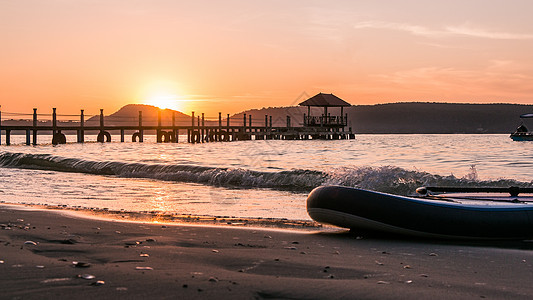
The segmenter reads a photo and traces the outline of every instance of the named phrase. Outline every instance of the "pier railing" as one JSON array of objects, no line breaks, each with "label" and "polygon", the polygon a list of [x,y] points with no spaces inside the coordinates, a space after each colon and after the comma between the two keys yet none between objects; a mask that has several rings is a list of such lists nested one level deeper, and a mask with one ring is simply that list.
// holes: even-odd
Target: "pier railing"
[{"label": "pier railing", "polygon": [[327,116],[323,115],[319,116],[308,116],[304,115],[304,126],[312,126],[310,127],[317,126],[325,126],[344,127],[348,125],[348,121],[347,115],[343,116],[333,116],[329,115]]}]

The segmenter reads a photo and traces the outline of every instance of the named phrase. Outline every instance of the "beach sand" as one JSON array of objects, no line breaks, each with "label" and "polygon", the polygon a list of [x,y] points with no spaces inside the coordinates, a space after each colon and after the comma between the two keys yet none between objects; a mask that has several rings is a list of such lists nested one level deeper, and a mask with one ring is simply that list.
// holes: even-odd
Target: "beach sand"
[{"label": "beach sand", "polygon": [[508,242],[472,242],[423,240],[354,234],[343,230],[280,230],[260,228],[174,224],[170,225],[117,221],[88,218],[70,212],[46,210],[27,210],[20,206],[0,205],[0,299],[149,299],[431,299],[474,299],[478,298],[501,299],[524,299],[533,297],[533,242],[526,241]]}]

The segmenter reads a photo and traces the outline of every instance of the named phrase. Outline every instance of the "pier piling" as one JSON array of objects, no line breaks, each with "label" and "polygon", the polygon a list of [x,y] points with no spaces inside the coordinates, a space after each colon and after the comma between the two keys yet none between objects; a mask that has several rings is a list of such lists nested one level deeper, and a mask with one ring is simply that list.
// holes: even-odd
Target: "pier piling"
[{"label": "pier piling", "polygon": [[142,143],[144,138],[143,133],[143,127],[142,123],[143,123],[142,115],[142,111],[139,111],[139,141],[140,142]]},{"label": "pier piling", "polygon": [[57,120],[56,112],[56,108],[53,108],[52,120],[53,134],[54,135],[56,134]]},{"label": "pier piling", "polygon": [[84,111],[82,108],[80,111],[80,129],[76,132],[78,132],[78,143],[84,143]]},{"label": "pier piling", "polygon": [[174,137],[170,140],[175,143],[178,143],[179,135],[179,129],[176,128],[175,117],[175,113],[173,110],[172,115],[172,137]]},{"label": "pier piling", "polygon": [[52,144],[55,145],[62,144],[66,144],[66,137],[57,127],[57,117],[56,108],[53,108],[52,119],[52,133],[53,131],[52,139]]},{"label": "pier piling", "polygon": [[32,139],[33,145],[37,145],[37,108],[33,108],[33,141]]},{"label": "pier piling", "polygon": [[100,124],[100,131],[97,137],[97,141],[102,143],[107,142],[111,142],[111,136],[109,132],[105,131],[103,109],[100,109],[100,120],[99,118]]},{"label": "pier piling", "polygon": [[202,113],[201,122],[202,122],[201,125],[201,139],[202,143],[205,142],[205,118],[204,113]]},{"label": "pier piling", "polygon": [[161,143],[163,140],[163,136],[161,128],[161,110],[158,110],[157,121],[156,139],[157,143]]}]

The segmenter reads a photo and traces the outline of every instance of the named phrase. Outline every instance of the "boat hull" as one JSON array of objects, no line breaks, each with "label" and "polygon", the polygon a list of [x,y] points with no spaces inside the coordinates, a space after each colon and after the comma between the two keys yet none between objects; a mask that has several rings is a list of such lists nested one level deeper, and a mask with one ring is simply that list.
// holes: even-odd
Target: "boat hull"
[{"label": "boat hull", "polygon": [[369,230],[424,237],[455,238],[506,239],[527,239],[533,237],[533,205],[520,203],[498,204],[492,204],[485,201],[481,205],[465,204],[406,197],[352,188],[336,186],[318,187],[311,192],[307,200],[307,210],[311,218],[319,222],[352,229]]},{"label": "boat hull", "polygon": [[533,134],[530,132],[526,133],[514,133],[510,135],[510,138],[514,141],[533,141]]}]

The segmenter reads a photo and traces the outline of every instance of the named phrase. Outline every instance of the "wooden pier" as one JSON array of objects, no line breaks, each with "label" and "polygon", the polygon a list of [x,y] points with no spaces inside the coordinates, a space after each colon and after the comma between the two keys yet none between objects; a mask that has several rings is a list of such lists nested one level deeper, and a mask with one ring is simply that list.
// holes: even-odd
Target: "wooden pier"
[{"label": "wooden pier", "polygon": [[[25,125],[14,125],[2,124],[2,113],[0,109],[0,145],[1,143],[2,130],[5,134],[5,145],[11,145],[11,135],[15,132],[25,132],[27,145],[37,145],[37,135],[44,132],[51,135],[51,143],[55,145],[68,143],[65,132],[76,132],[76,143],[82,143],[86,141],[85,136],[87,132],[97,133],[96,142],[112,142],[111,132],[120,132],[120,142],[124,142],[127,133],[131,135],[131,142],[143,142],[146,131],[155,132],[157,143],[178,143],[180,133],[187,133],[187,142],[192,143],[240,141],[253,140],[302,140],[317,139],[328,140],[351,139],[355,137],[350,128],[346,129],[348,125],[348,115],[343,113],[343,107],[350,106],[350,104],[332,94],[319,93],[298,105],[308,107],[307,114],[303,114],[303,124],[292,124],[291,116],[286,116],[286,126],[273,126],[272,116],[264,115],[264,123],[260,120],[252,121],[252,116],[244,114],[240,124],[230,124],[230,115],[223,121],[221,112],[218,116],[218,121],[206,121],[203,113],[198,117],[192,112],[189,125],[176,125],[175,111],[172,111],[172,116],[170,124],[162,124],[161,109],[157,110],[157,125],[151,125],[143,124],[143,113],[139,110],[137,122],[129,120],[127,125],[106,125],[103,110],[101,108],[97,124],[94,120],[90,124],[86,123],[84,110],[80,110],[79,121],[59,122],[57,118],[56,108],[53,109],[51,122],[42,122],[38,120],[37,109],[33,108],[33,114],[22,114],[25,115],[32,115],[32,120],[26,120]],[[324,111],[321,116],[311,116],[311,107],[323,107]],[[340,107],[340,115],[332,116],[328,111],[328,107]]]},{"label": "wooden pier", "polygon": [[[347,117],[324,118],[322,126],[293,126],[290,116],[287,116],[286,126],[272,126],[272,116],[265,115],[264,124],[259,125],[253,124],[251,116],[244,115],[241,124],[230,124],[229,114],[224,121],[219,112],[218,124],[213,125],[213,120],[210,125],[206,125],[204,114],[197,116],[192,112],[190,125],[176,125],[175,118],[173,113],[171,124],[162,124],[160,110],[158,114],[157,125],[144,125],[142,111],[139,111],[138,124],[132,125],[106,125],[103,110],[100,110],[99,125],[87,125],[83,110],[81,110],[78,123],[70,122],[63,124],[57,120],[56,108],[53,108],[51,124],[44,125],[38,120],[37,109],[33,109],[33,118],[30,125],[8,125],[2,124],[2,117],[0,112],[0,144],[11,145],[11,137],[14,133],[26,135],[26,145],[37,145],[37,134],[44,134],[51,135],[51,143],[55,145],[70,142],[85,143],[87,132],[97,133],[96,142],[112,142],[112,134],[120,133],[120,142],[125,142],[127,133],[131,134],[131,142],[143,142],[146,131],[155,133],[157,143],[179,142],[180,133],[187,134],[187,142],[192,143],[240,141],[249,140],[297,140],[320,139],[329,140],[355,138],[351,131],[344,131]],[[68,141],[64,132],[76,132],[76,141]],[[1,140],[3,132],[5,136],[5,141]],[[319,124],[321,120],[317,120],[314,125]]]}]

